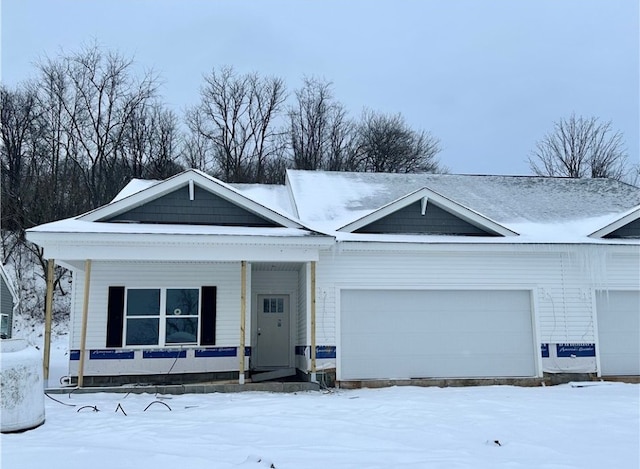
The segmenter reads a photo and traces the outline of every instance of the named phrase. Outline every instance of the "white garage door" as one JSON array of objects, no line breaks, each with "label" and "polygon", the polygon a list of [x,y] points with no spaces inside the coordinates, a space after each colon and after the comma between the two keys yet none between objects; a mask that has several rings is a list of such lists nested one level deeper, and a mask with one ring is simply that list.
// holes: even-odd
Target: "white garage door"
[{"label": "white garage door", "polygon": [[532,313],[530,292],[526,291],[374,290],[342,290],[341,295],[340,367],[339,371],[341,380],[448,377],[510,377],[535,375],[535,351],[532,329]]},{"label": "white garage door", "polygon": [[603,375],[640,375],[640,291],[605,291],[597,293],[597,314],[599,338],[599,348],[600,362]]}]

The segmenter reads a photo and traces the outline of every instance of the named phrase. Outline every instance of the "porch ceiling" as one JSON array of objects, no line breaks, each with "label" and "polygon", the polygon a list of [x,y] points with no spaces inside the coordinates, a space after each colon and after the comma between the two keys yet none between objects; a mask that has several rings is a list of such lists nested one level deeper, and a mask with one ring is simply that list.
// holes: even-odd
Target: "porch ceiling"
[{"label": "porch ceiling", "polygon": [[251,263],[252,271],[299,271],[301,267],[301,263],[297,262],[257,262],[257,263]]}]

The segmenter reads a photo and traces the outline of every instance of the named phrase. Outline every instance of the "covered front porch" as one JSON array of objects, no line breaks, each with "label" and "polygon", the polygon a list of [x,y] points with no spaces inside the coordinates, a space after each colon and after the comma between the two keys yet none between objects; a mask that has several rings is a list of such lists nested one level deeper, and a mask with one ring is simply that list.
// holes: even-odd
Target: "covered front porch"
[{"label": "covered front porch", "polygon": [[[331,238],[322,236],[277,239],[267,238],[259,245],[252,243],[237,244],[237,239],[208,239],[206,243],[154,243],[147,239],[135,246],[133,240],[123,243],[118,242],[79,244],[60,240],[44,246],[49,259],[46,322],[50,322],[53,266],[57,264],[72,270],[74,278],[71,305],[69,373],[67,384],[83,387],[134,385],[193,385],[206,383],[241,384],[287,378],[313,382],[317,380],[318,349],[323,353],[324,348],[316,343],[316,308],[315,291],[316,265],[320,251],[331,246]],[[44,358],[45,379],[48,379],[49,365],[50,327],[46,327]],[[181,302],[186,297],[191,299],[191,307]]]}]

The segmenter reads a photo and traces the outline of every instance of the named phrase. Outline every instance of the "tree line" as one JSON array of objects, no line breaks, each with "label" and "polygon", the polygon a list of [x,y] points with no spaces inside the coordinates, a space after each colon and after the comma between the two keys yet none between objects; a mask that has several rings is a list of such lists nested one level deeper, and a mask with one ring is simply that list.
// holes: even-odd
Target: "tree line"
[{"label": "tree line", "polygon": [[[15,244],[24,240],[24,229],[43,223],[73,216],[109,202],[131,178],[163,179],[188,168],[196,168],[230,183],[282,183],[287,168],[310,170],[383,172],[446,172],[438,158],[441,142],[428,131],[412,129],[400,113],[390,115],[366,109],[355,119],[334,95],[331,81],[306,77],[299,88],[289,92],[283,79],[254,73],[238,73],[231,67],[216,67],[203,77],[199,102],[179,115],[164,104],[159,92],[159,77],[151,71],[138,73],[132,59],[94,45],[38,63],[36,78],[13,87],[0,86],[0,123],[1,201],[4,262]],[[629,173],[622,135],[606,123],[573,115],[555,123],[554,130],[540,139],[528,160],[533,173],[548,176],[625,178]]]},{"label": "tree line", "polygon": [[385,114],[365,109],[359,119],[351,118],[346,109],[334,96],[331,82],[322,79],[305,77],[300,88],[289,94],[283,79],[252,73],[239,74],[231,67],[214,68],[204,79],[198,104],[186,110],[181,118],[163,103],[158,91],[159,79],[152,71],[136,75],[133,61],[119,54],[92,46],[77,52],[42,61],[37,66],[37,78],[12,88],[0,86],[2,189],[2,229],[21,232],[34,225],[75,215],[109,202],[131,178],[163,179],[188,168],[196,168],[230,183],[282,183],[286,168],[346,171],[435,172],[444,170],[437,158],[440,148],[439,141],[428,132],[412,129],[400,114]]}]

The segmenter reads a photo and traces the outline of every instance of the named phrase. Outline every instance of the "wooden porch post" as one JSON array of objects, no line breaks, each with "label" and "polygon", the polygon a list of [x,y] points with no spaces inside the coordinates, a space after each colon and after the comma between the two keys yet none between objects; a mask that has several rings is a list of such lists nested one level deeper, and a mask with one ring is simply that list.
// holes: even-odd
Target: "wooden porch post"
[{"label": "wooden porch post", "polygon": [[311,261],[310,266],[311,273],[310,284],[310,289],[311,309],[310,313],[311,339],[311,381],[316,381],[316,370],[317,372],[316,363],[316,261]]},{"label": "wooden porch post", "polygon": [[245,384],[245,333],[246,311],[246,279],[247,261],[241,261],[241,293],[240,326],[240,349],[238,354],[240,359],[239,366],[239,384]]},{"label": "wooden porch post", "polygon": [[45,321],[44,344],[43,369],[43,376],[46,386],[49,376],[50,357],[51,337],[52,311],[54,275],[55,271],[54,272],[55,263],[54,259],[48,259],[47,263],[46,286],[45,309]]},{"label": "wooden porch post", "polygon": [[81,332],[80,355],[78,377],[78,387],[83,388],[84,369],[86,341],[88,310],[90,284],[91,264],[91,260],[87,259],[85,262],[84,295],[83,302],[82,319]]}]

